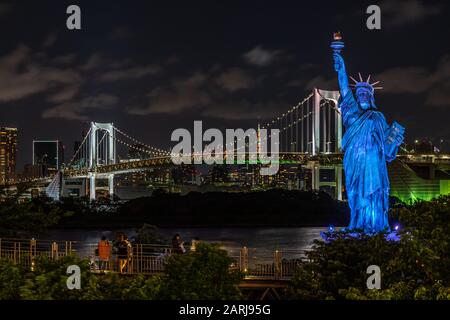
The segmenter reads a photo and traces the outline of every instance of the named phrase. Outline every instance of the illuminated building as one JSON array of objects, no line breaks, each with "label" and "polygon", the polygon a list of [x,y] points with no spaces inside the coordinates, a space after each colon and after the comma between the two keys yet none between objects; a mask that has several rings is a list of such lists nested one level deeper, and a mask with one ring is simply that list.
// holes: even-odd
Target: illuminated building
[{"label": "illuminated building", "polygon": [[171,169],[169,168],[155,168],[150,172],[146,180],[155,185],[167,185],[172,183],[173,182]]},{"label": "illuminated building", "polygon": [[214,165],[209,171],[207,179],[209,183],[213,184],[220,183],[218,184],[229,182],[229,169],[227,166],[223,165]]},{"label": "illuminated building", "polygon": [[17,128],[0,127],[0,182],[5,182],[5,180],[12,179],[15,177],[16,162],[17,142]]},{"label": "illuminated building", "polygon": [[62,142],[58,140],[33,140],[33,165],[41,165],[43,171],[41,176],[47,176],[55,173],[60,169],[62,164],[64,160],[64,148]]},{"label": "illuminated building", "polygon": [[34,164],[27,164],[24,166],[23,177],[26,178],[39,178],[43,177],[44,169],[42,165],[40,164],[32,165]]},{"label": "illuminated building", "polygon": [[178,166],[178,167],[171,170],[171,179],[172,177],[174,183],[177,184],[186,184],[199,185],[200,183],[200,175],[195,166],[182,164],[182,165]]},{"label": "illuminated building", "polygon": [[391,187],[390,194],[407,203],[418,200],[424,200],[428,201],[441,195],[446,195],[450,193],[450,155],[442,154],[411,154],[401,156],[398,161],[393,161],[388,168],[391,182]]},{"label": "illuminated building", "polygon": [[87,195],[87,192],[86,179],[65,179],[62,186],[61,195],[64,197],[83,197]]}]

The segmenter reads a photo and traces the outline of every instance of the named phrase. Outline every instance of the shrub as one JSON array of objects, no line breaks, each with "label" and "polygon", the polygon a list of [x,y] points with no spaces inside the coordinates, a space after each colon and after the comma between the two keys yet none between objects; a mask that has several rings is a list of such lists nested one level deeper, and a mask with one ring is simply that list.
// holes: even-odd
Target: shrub
[{"label": "shrub", "polygon": [[160,297],[164,299],[181,299],[192,300],[221,299],[225,300],[242,298],[240,292],[237,286],[244,276],[238,271],[230,271],[229,267],[232,261],[225,250],[221,250],[215,245],[199,243],[196,247],[196,251],[180,255],[174,255],[169,258],[166,268],[166,275],[163,279]]}]

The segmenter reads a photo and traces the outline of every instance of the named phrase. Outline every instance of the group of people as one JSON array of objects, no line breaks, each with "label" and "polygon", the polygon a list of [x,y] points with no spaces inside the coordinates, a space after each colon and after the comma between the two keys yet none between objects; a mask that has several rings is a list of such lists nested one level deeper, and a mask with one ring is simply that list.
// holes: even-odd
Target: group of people
[{"label": "group of people", "polygon": [[[99,264],[98,266],[102,271],[111,269],[111,262],[115,263],[121,273],[125,273],[132,260],[133,251],[131,242],[129,240],[126,234],[119,232],[116,235],[116,239],[112,243],[103,235],[97,246],[96,254],[98,257]],[[179,234],[177,232],[172,239],[172,253],[179,254],[183,254],[187,251],[184,246],[184,242]],[[191,243],[190,251],[195,251],[197,243],[199,242],[199,238],[194,238]],[[114,254],[115,260],[112,259]]]},{"label": "group of people", "polygon": [[101,239],[98,244],[97,253],[99,260],[99,270],[106,270],[110,268],[111,259],[113,254],[114,254],[116,258],[115,262],[117,263],[120,273],[124,273],[124,272],[132,257],[132,246],[126,234],[119,232],[116,235],[116,239],[112,243],[103,235]]},{"label": "group of people", "polygon": [[[181,237],[177,232],[172,239],[172,253],[181,254],[186,253],[187,250],[186,249],[184,246],[184,242],[181,238]],[[198,244],[199,240],[197,237],[193,239],[191,243],[190,251],[195,251],[196,249],[196,245]]]}]

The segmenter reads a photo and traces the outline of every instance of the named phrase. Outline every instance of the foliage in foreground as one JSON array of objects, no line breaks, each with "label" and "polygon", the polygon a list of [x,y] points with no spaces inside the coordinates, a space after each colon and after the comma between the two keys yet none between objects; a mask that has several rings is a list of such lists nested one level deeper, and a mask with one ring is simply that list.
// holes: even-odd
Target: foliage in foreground
[{"label": "foliage in foreground", "polygon": [[[383,234],[371,237],[366,235],[358,239],[343,235],[329,244],[317,241],[314,248],[309,254],[311,261],[302,264],[293,280],[289,290],[290,297],[294,299],[450,299],[450,196],[441,196],[440,198],[427,202],[421,201],[407,207],[392,209],[391,218],[399,222],[402,227],[400,242],[387,241]],[[366,271],[369,265],[378,265],[381,270],[381,290],[367,290],[366,281],[369,276]]]},{"label": "foliage in foreground", "polygon": [[[110,273],[101,275],[90,273],[89,260],[84,260],[69,256],[54,260],[46,258],[37,258],[34,271],[15,264],[8,260],[0,260],[0,300],[22,299],[27,300],[143,300],[166,299],[235,299],[241,297],[237,286],[242,278],[238,272],[231,272],[228,268],[231,261],[226,252],[213,245],[199,244],[196,251],[182,255],[174,255],[167,262],[167,273],[163,275],[143,276],[145,275],[125,276]],[[81,290],[69,290],[66,285],[67,277],[66,270],[69,265],[78,265],[81,270]]]},{"label": "foliage in foreground", "polygon": [[241,298],[240,292],[237,286],[243,278],[243,274],[235,270],[230,270],[229,266],[233,262],[225,250],[221,250],[215,245],[199,243],[196,248],[196,251],[182,255],[172,255],[169,259],[166,269],[166,275],[164,285],[162,286],[161,295],[163,299],[177,299],[196,300],[213,299],[217,300],[221,299],[228,300]]},{"label": "foliage in foreground", "polygon": [[25,234],[40,233],[44,232],[49,228],[58,224],[61,220],[63,218],[73,215],[73,211],[65,210],[57,203],[53,202],[48,199],[42,198],[36,198],[26,202],[20,202],[19,199],[23,191],[22,189],[11,196],[1,200],[5,200],[0,203],[0,237],[16,237]]}]

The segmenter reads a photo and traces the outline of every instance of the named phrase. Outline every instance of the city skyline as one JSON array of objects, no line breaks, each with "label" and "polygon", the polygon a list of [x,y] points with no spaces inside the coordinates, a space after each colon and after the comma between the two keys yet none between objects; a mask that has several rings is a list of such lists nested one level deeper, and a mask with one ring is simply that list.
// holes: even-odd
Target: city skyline
[{"label": "city skyline", "polygon": [[[242,6],[212,5],[202,1],[195,5],[182,4],[183,10],[174,11],[170,5],[137,3],[132,6],[122,6],[118,3],[105,6],[81,1],[82,30],[71,31],[66,28],[66,4],[43,2],[36,4],[2,4],[0,8],[0,27],[12,31],[5,35],[0,53],[0,73],[2,77],[0,118],[1,126],[18,127],[18,169],[31,162],[33,139],[48,139],[64,141],[69,158],[74,140],[78,142],[89,121],[112,122],[140,137],[147,143],[166,149],[171,146],[170,133],[177,128],[191,128],[194,120],[204,120],[206,126],[220,128],[252,128],[297,103],[313,88],[337,89],[329,47],[333,31],[341,30],[346,44],[343,54],[350,59],[349,73],[354,75],[360,72],[382,82],[384,89],[375,96],[378,106],[386,115],[388,122],[398,118],[408,129],[406,142],[413,142],[416,138],[429,137],[444,141],[443,150],[448,150],[449,131],[446,114],[450,101],[448,86],[448,44],[428,35],[442,34],[445,39],[445,15],[449,6],[438,1],[428,2],[409,0],[407,5],[395,5],[393,1],[385,1],[382,5],[384,11],[382,29],[373,31],[365,28],[366,6],[361,4],[360,8],[344,3],[321,6],[321,20],[305,13],[319,10],[318,4],[280,6],[252,3]],[[416,34],[417,44],[405,35]],[[422,51],[417,46],[431,49]]]},{"label": "city skyline", "polygon": [[[311,1],[204,0],[186,1],[65,1],[45,0],[28,2],[5,0],[0,2],[0,27],[3,31],[0,53],[0,301],[11,301],[16,315],[18,300],[72,301],[114,301],[115,307],[101,306],[95,310],[130,313],[128,307],[117,308],[117,301],[141,301],[146,313],[162,313],[168,317],[252,317],[280,318],[281,314],[304,314],[303,301],[389,300],[396,301],[450,300],[450,88],[449,0]],[[315,302],[311,314],[324,315]],[[335,316],[336,307],[324,308]],[[86,308],[76,308],[85,318]]]}]

